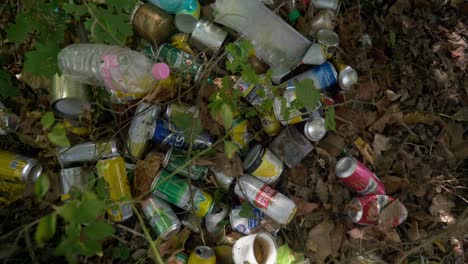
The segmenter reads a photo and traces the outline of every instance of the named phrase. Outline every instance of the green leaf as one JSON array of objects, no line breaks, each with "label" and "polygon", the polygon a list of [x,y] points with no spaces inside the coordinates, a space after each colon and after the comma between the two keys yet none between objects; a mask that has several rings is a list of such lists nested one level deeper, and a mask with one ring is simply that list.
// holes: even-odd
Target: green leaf
[{"label": "green leaf", "polygon": [[17,87],[13,85],[13,84],[11,80],[11,75],[7,72],[3,70],[0,70],[0,99],[3,100],[7,99],[9,97],[16,96],[20,93]]},{"label": "green leaf", "polygon": [[137,1],[138,0],[129,0],[125,1],[119,0],[107,0],[106,2],[109,7],[114,8],[118,11],[122,10],[127,13],[130,13],[135,6]]},{"label": "green leaf", "polygon": [[396,36],[395,32],[391,31],[390,30],[389,38],[390,42],[390,46],[393,47],[395,46],[396,42]]},{"label": "green leaf", "polygon": [[56,231],[56,215],[54,214],[51,214],[44,216],[40,221],[37,227],[37,229],[35,235],[35,240],[39,247],[42,247],[47,240],[53,237]]},{"label": "green leaf", "polygon": [[[73,15],[76,18],[74,19],[78,19],[83,15],[88,14],[88,11],[86,7],[85,6],[69,3],[65,3],[62,7],[66,13]],[[126,1],[121,1],[124,2]]]},{"label": "green leaf", "polygon": [[113,249],[112,254],[112,258],[115,259],[119,259],[123,261],[125,261],[129,258],[131,254],[130,254],[131,252],[129,247],[123,243],[119,241],[118,245]]},{"label": "green leaf", "polygon": [[223,104],[221,107],[221,116],[223,123],[225,129],[228,130],[231,128],[233,121],[233,112],[231,108],[227,104]]},{"label": "green leaf", "polygon": [[70,143],[67,137],[65,128],[64,127],[62,124],[56,124],[52,129],[47,135],[48,138],[51,143],[57,146],[64,147],[69,147],[70,145]]},{"label": "green leaf", "polygon": [[283,120],[278,120],[281,121],[285,121],[289,120],[290,116],[290,113],[288,109],[287,102],[286,98],[282,97],[278,97],[280,100],[281,105],[281,109],[280,113]]},{"label": "green leaf", "polygon": [[256,218],[256,216],[252,209],[254,209],[248,202],[244,201],[241,205],[242,207],[240,213],[239,211],[239,216],[243,217],[244,218]]},{"label": "green leaf", "polygon": [[73,200],[69,202],[68,202],[57,208],[57,210],[58,214],[62,216],[67,222],[71,222],[74,221],[76,213],[77,214],[79,214],[79,210],[78,208],[77,201]]},{"label": "green leaf", "polygon": [[328,107],[326,108],[325,121],[325,126],[327,131],[328,131],[332,130],[333,132],[336,128],[335,117],[335,111],[334,107]]},{"label": "green leaf", "polygon": [[41,119],[41,125],[42,125],[44,129],[50,128],[55,122],[55,117],[53,112],[49,111],[44,114]]},{"label": "green leaf", "polygon": [[66,257],[68,262],[71,263],[76,263],[78,254],[80,254],[80,234],[78,231],[77,233],[67,234],[67,235],[61,242],[54,251],[54,254],[58,255],[62,255]]},{"label": "green leaf", "polygon": [[250,64],[243,64],[242,67],[242,77],[253,85],[257,85],[260,81],[260,79],[258,75],[257,75],[255,71]]},{"label": "green leaf", "polygon": [[226,155],[229,159],[233,159],[232,158],[234,154],[238,149],[238,148],[235,144],[230,141],[224,141],[224,151]]},{"label": "green leaf", "polygon": [[304,256],[303,254],[297,253],[291,250],[287,244],[285,244],[280,247],[279,247],[277,255],[277,263],[286,264],[300,264],[304,263]]},{"label": "green leaf", "polygon": [[213,198],[215,202],[220,202],[224,199],[225,193],[221,190],[217,189],[213,194]]},{"label": "green leaf", "polygon": [[84,224],[95,221],[96,217],[103,215],[105,212],[106,205],[103,200],[99,200],[94,193],[88,191],[83,194],[83,199],[77,209],[78,214],[75,214],[73,222]]},{"label": "green leaf", "polygon": [[98,177],[96,181],[97,181],[96,186],[96,192],[99,199],[105,199],[108,195],[106,183],[104,178],[102,177]]},{"label": "green leaf", "polygon": [[301,104],[310,110],[314,110],[317,108],[317,104],[321,97],[320,91],[316,88],[314,83],[313,80],[308,79],[304,79],[296,83],[295,86],[296,93],[297,99]]},{"label": "green leaf", "polygon": [[114,229],[111,225],[104,222],[93,222],[83,228],[83,233],[85,237],[85,240],[93,240],[100,241],[114,234],[115,230]]},{"label": "green leaf", "polygon": [[102,247],[100,242],[95,240],[87,240],[85,241],[80,243],[80,253],[85,256],[89,257],[93,256],[97,253],[101,252],[102,251]]},{"label": "green leaf", "polygon": [[47,193],[49,189],[50,185],[50,183],[49,178],[47,174],[41,174],[38,178],[35,183],[35,193],[39,198],[43,198]]},{"label": "green leaf", "polygon": [[32,20],[30,16],[27,14],[19,13],[16,17],[15,24],[10,24],[6,31],[8,40],[19,43],[24,41],[28,35],[28,33],[30,33],[34,30],[35,24]]},{"label": "green leaf", "polygon": [[119,12],[114,12],[114,10],[102,8],[90,3],[88,5],[95,15],[97,19],[96,21],[94,18],[89,18],[84,24],[86,29],[91,32],[91,39],[96,43],[105,43],[115,45],[123,45],[128,37],[133,33],[133,29],[131,24],[129,22],[129,15],[125,13]]},{"label": "green leaf", "polygon": [[24,70],[34,75],[50,78],[59,71],[57,63],[57,56],[61,49],[54,43],[49,43],[47,46],[37,42],[35,51],[30,51],[26,53],[26,59],[24,65]]}]

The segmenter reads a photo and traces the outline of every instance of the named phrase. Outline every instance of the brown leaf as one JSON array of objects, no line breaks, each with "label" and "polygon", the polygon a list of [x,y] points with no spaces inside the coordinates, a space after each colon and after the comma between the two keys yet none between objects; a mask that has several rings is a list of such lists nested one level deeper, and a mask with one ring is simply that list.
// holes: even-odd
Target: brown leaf
[{"label": "brown leaf", "polygon": [[464,107],[462,108],[454,114],[453,113],[452,118],[458,121],[468,121],[468,107]]},{"label": "brown leaf", "polygon": [[385,89],[385,94],[389,100],[393,102],[394,101],[398,100],[401,96],[400,94],[397,94],[391,90],[387,89],[386,91]]},{"label": "brown leaf", "polygon": [[331,239],[332,247],[332,255],[333,257],[337,257],[338,255],[338,253],[342,245],[343,240],[345,235],[344,231],[344,227],[343,224],[337,224],[333,230],[332,230],[330,235]]},{"label": "brown leaf", "polygon": [[307,185],[308,172],[307,167],[303,164],[302,163],[297,166],[287,170],[286,173],[287,171],[288,180],[293,183],[300,185]]},{"label": "brown leaf", "polygon": [[448,223],[450,224],[454,223],[455,219],[451,213],[450,214],[451,209],[455,206],[454,202],[450,200],[446,197],[441,194],[436,194],[432,199],[432,203],[429,209],[429,212],[434,216],[438,216],[440,221],[444,223]]},{"label": "brown leaf", "polygon": [[134,174],[134,186],[133,190],[134,192],[134,196],[139,196],[148,193],[151,187],[151,185],[160,168],[162,164],[162,161],[164,157],[160,154],[155,152],[150,152],[144,160],[140,160],[137,162]]},{"label": "brown leaf", "polygon": [[360,137],[358,137],[354,142],[354,144],[366,161],[373,165],[375,164],[375,158],[376,156],[369,144]]},{"label": "brown leaf", "polygon": [[406,179],[400,177],[388,175],[386,175],[381,179],[385,187],[387,193],[390,194],[398,191],[409,186],[409,181]]},{"label": "brown leaf", "polygon": [[296,216],[300,216],[305,215],[310,213],[319,207],[319,204],[315,203],[311,203],[304,200],[300,198],[296,197],[293,196],[292,199],[296,205],[297,209]]},{"label": "brown leaf", "polygon": [[387,151],[390,149],[391,145],[390,141],[391,139],[380,134],[375,134],[374,136],[374,140],[372,144],[373,149],[376,156],[380,156],[383,151]]},{"label": "brown leaf", "polygon": [[216,171],[220,171],[222,172],[227,176],[235,177],[238,176],[242,176],[243,174],[243,167],[242,162],[239,156],[235,152],[232,159],[228,159],[225,154],[221,152],[217,152],[214,157],[208,159],[208,162],[209,161],[215,164],[215,167]]},{"label": "brown leaf", "polygon": [[309,240],[306,245],[308,249],[315,252],[319,262],[323,262],[326,258],[332,254],[334,245],[333,246],[330,234],[335,227],[334,223],[330,222],[324,222],[317,225],[311,229],[308,235]]},{"label": "brown leaf", "polygon": [[319,177],[317,181],[317,183],[315,193],[317,193],[320,199],[323,203],[327,203],[328,201],[329,195],[328,184],[327,184]]},{"label": "brown leaf", "polygon": [[[184,247],[185,243],[189,237],[191,232],[189,228],[184,228],[183,230],[179,232],[176,236],[173,236],[169,239],[160,244],[158,248],[160,253],[162,257],[169,255],[170,255],[175,252],[179,252],[184,250]],[[148,254],[150,258],[152,258],[157,263],[155,256],[151,249],[150,248]]]},{"label": "brown leaf", "polygon": [[200,158],[196,159],[193,163],[194,164],[202,166],[213,166],[217,164],[213,162],[206,159]]},{"label": "brown leaf", "polygon": [[385,207],[379,214],[379,226],[386,228],[389,227],[395,227],[405,221],[408,215],[407,209],[406,208],[399,200],[395,200],[386,206]]},{"label": "brown leaf", "polygon": [[411,241],[415,241],[421,239],[421,237],[418,226],[418,222],[417,221],[413,221],[413,222],[407,233],[408,233],[408,237]]}]

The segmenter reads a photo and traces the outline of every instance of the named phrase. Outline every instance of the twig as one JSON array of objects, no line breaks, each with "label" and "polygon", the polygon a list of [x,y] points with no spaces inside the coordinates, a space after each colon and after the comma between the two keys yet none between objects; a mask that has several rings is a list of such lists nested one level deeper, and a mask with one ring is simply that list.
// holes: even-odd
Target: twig
[{"label": "twig", "polygon": [[144,238],[145,238],[147,237],[143,234],[135,231],[123,225],[120,224],[116,224],[114,225],[120,228],[137,236]]},{"label": "twig", "polygon": [[32,247],[29,231],[29,228],[26,227],[24,233],[25,240],[26,244],[27,247],[31,258],[34,263],[38,263],[36,256]]}]

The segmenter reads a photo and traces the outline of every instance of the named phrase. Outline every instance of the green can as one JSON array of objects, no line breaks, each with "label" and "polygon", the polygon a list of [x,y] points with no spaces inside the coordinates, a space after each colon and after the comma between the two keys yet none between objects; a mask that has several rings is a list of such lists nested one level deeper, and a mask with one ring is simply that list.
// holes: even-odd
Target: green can
[{"label": "green can", "polygon": [[[186,211],[192,211],[192,204],[190,188],[188,180],[171,174],[169,171],[162,169],[155,178],[151,186],[153,194],[182,209]],[[208,193],[201,190],[194,186],[191,187],[193,193],[195,209],[195,214],[200,217],[204,217],[212,211],[214,206],[214,202],[212,196]]]},{"label": "green can", "polygon": [[164,240],[168,239],[175,234],[179,232],[181,227],[181,223],[172,209],[165,201],[158,197],[152,196],[141,202],[141,206],[143,210],[145,217],[149,221],[150,225],[155,233]]},{"label": "green can", "polygon": [[[163,166],[167,171],[171,172],[175,172],[179,175],[184,176],[193,180],[197,181],[201,181],[206,175],[208,171],[208,167],[194,164],[190,166],[183,166],[190,161],[187,157],[187,153],[183,151],[171,147],[166,154],[163,162]],[[191,168],[191,174],[189,174],[189,168]]]},{"label": "green can", "polygon": [[177,264],[186,264],[188,263],[188,259],[189,257],[186,253],[182,252],[180,252],[175,255],[176,261]]},{"label": "green can", "polygon": [[193,80],[197,81],[201,73],[203,68],[201,64],[196,61],[193,56],[179,49],[168,43],[165,43],[159,48],[158,53],[158,58],[160,58],[166,63],[174,70],[182,74],[190,74]]}]

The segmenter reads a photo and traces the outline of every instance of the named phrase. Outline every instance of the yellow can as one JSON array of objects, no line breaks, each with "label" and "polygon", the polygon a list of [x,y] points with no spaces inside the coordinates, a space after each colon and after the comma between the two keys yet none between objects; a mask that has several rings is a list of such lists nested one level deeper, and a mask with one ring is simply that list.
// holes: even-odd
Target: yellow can
[{"label": "yellow can", "polygon": [[25,188],[25,184],[23,183],[10,182],[8,181],[0,180],[0,208],[4,206],[6,206],[14,202],[20,198],[21,198],[24,192]]},{"label": "yellow can", "polygon": [[260,117],[261,122],[262,124],[263,130],[267,135],[271,137],[276,135],[280,133],[281,131],[281,124],[276,118],[273,112],[271,111],[267,111],[269,112],[262,113]]},{"label": "yellow can", "polygon": [[124,202],[124,200],[130,200],[132,197],[126,171],[124,159],[119,156],[112,158],[98,161],[96,166],[98,175],[99,177],[103,177],[107,184],[111,200],[117,204],[108,208],[107,213],[110,219],[115,222],[125,221],[133,216],[133,212],[131,206],[128,202]]},{"label": "yellow can", "polygon": [[35,182],[37,178],[41,175],[42,171],[42,167],[36,159],[31,158],[20,155],[6,151],[0,149],[0,179],[2,179],[14,182]]},{"label": "yellow can", "polygon": [[232,142],[242,150],[243,149],[248,146],[249,142],[254,138],[254,135],[249,127],[249,121],[243,117],[239,116],[233,120],[232,126],[230,130],[229,131],[229,135],[231,139]]},{"label": "yellow can", "polygon": [[188,261],[188,264],[216,264],[216,256],[214,251],[210,247],[204,246],[197,246],[191,254]]},{"label": "yellow can", "polygon": [[282,173],[284,169],[284,165],[282,161],[272,152],[267,148],[265,148],[260,145],[257,145],[251,149],[244,160],[244,170],[249,173],[253,176],[262,178],[275,178],[279,177]]}]

